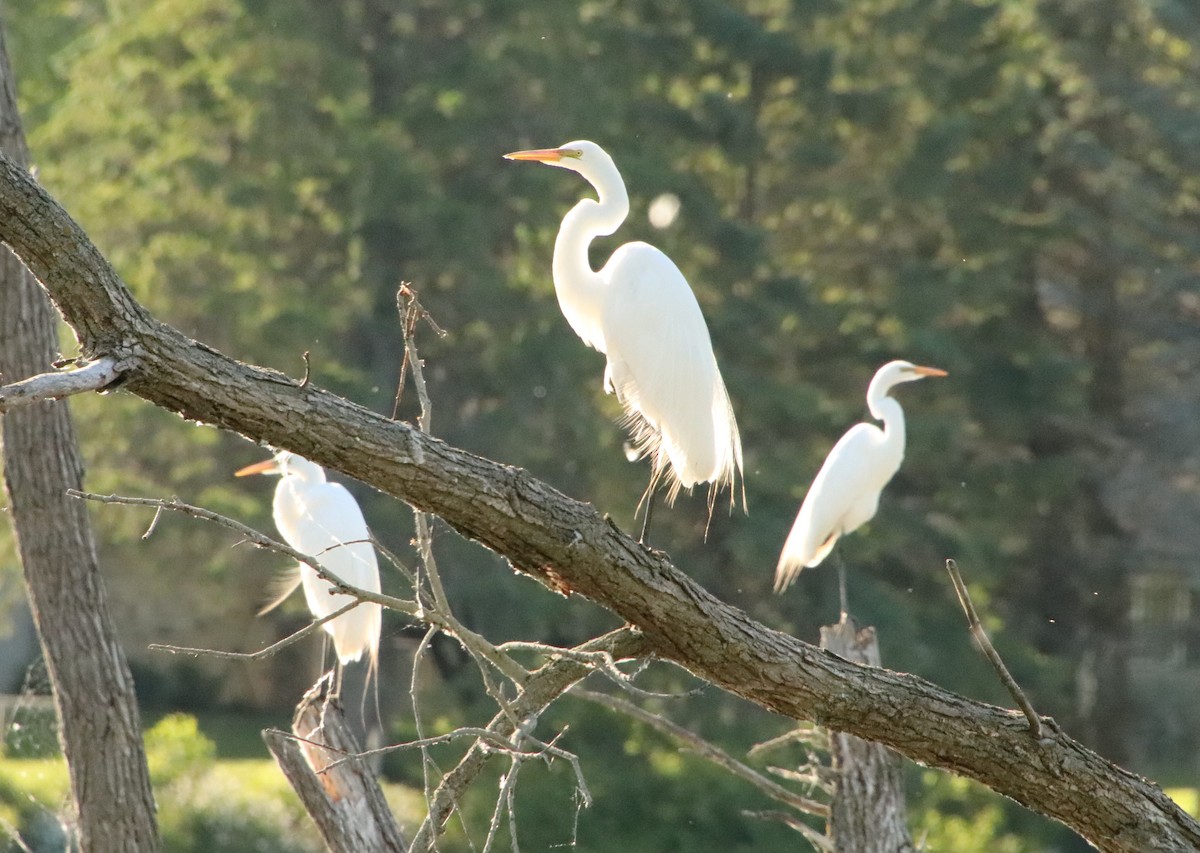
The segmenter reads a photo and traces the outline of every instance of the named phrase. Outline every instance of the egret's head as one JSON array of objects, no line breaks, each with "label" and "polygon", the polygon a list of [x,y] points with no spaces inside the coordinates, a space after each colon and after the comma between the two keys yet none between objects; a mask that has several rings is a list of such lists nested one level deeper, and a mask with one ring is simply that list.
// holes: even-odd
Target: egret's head
[{"label": "egret's head", "polygon": [[929,377],[944,377],[948,375],[946,371],[937,368],[918,365],[902,360],[896,360],[886,364],[878,370],[871,384],[878,387],[884,392],[894,386],[901,383],[919,380]]},{"label": "egret's head", "polygon": [[256,474],[288,476],[294,476],[307,481],[320,481],[324,479],[324,472],[318,465],[289,451],[280,450],[272,458],[243,468],[235,472],[235,476],[240,477]]},{"label": "egret's head", "polygon": [[504,155],[505,159],[540,162],[578,172],[589,178],[610,170],[615,173],[615,166],[610,156],[596,143],[586,140],[577,140],[552,149],[535,149],[514,152]]}]

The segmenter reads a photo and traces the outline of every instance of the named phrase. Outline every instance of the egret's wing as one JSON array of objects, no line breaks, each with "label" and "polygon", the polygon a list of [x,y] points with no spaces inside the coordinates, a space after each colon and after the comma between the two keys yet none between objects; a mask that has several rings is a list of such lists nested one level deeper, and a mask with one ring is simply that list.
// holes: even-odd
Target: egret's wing
[{"label": "egret's wing", "polygon": [[873,495],[876,501],[881,488],[895,471],[881,471],[879,447],[883,438],[883,432],[873,424],[859,423],[843,435],[828,455],[809,489],[783,548],[776,570],[775,589],[781,591],[791,584],[804,567],[815,567],[827,556],[840,536],[851,531],[870,517],[856,519],[852,527],[847,524],[848,517]]},{"label": "egret's wing", "polygon": [[301,575],[299,563],[277,574],[270,584],[270,593],[271,597],[257,612],[257,616],[262,616],[280,606],[295,590],[301,584]]},{"label": "egret's wing", "polygon": [[714,355],[708,329],[692,290],[674,263],[662,252],[642,242],[621,246],[601,273],[610,281],[603,317],[609,362],[607,380],[629,412],[642,418],[650,429],[637,436],[643,452],[654,458],[656,470],[664,468],[669,461],[675,481],[675,490],[702,482],[730,483],[741,464],[741,448],[736,423]]}]

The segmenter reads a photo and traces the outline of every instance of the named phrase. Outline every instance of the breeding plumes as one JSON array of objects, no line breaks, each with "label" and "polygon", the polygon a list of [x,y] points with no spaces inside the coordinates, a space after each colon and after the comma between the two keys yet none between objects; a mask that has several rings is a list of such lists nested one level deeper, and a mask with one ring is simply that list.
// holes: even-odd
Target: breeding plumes
[{"label": "breeding plumes", "polygon": [[839,537],[855,530],[875,515],[882,490],[899,469],[905,452],[905,422],[902,407],[888,392],[897,384],[933,377],[947,376],[946,372],[937,368],[918,366],[906,361],[892,361],[879,369],[870,383],[866,397],[870,414],[883,423],[883,428],[867,423],[857,424],[844,434],[828,455],[807,494],[784,546],[776,569],[775,590],[780,593],[789,586],[804,567],[815,567],[832,551]]},{"label": "breeding plumes", "polygon": [[[287,451],[281,451],[271,459],[243,468],[235,473],[239,477],[254,474],[275,474],[281,476],[273,498],[274,521],[284,541],[294,549],[317,560],[325,570],[350,585],[372,592],[381,591],[376,554],[362,513],[351,493],[340,484],[327,482],[324,470],[314,463]],[[381,628],[381,606],[375,603],[362,602],[356,608],[322,625],[331,638],[341,665],[360,660],[365,651],[372,670],[376,666]],[[281,582],[278,596],[259,613],[265,613],[281,603],[301,583],[309,609],[318,620],[356,600],[350,595],[330,592],[330,583],[321,579],[311,565],[299,564],[288,572]]]},{"label": "breeding plumes", "polygon": [[591,269],[587,249],[594,238],[612,234],[628,216],[629,202],[624,182],[610,156],[592,141],[574,141],[554,149],[527,150],[504,155],[509,159],[541,162],[579,173],[597,192],[598,200],[584,198],[564,216],[555,245],[552,270],[558,302],[569,324],[584,342],[607,356],[604,387],[622,403],[639,457],[649,458],[653,469],[644,500],[652,496],[657,484],[665,479],[669,503],[681,489],[710,482],[709,507],[721,487],[733,485],[743,463],[738,427],[713,351],[707,326],[693,292],[679,269],[663,252],[643,242],[626,243],[617,249],[599,272]]}]

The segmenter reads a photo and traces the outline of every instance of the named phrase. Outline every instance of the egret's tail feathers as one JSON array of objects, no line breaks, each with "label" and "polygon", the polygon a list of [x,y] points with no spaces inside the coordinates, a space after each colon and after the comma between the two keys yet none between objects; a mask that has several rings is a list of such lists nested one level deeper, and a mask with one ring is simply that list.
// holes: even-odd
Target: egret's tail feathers
[{"label": "egret's tail feathers", "polygon": [[368,662],[373,670],[377,661],[381,630],[381,605],[371,602],[361,602],[358,606],[328,623],[326,627],[333,639],[336,654],[343,665],[361,660],[364,651],[368,653]]},{"label": "egret's tail feathers", "polygon": [[775,593],[781,593],[793,583],[803,569],[816,567],[830,554],[840,537],[840,532],[836,531],[828,535],[815,549],[793,530],[783,548],[776,570],[774,588]]},{"label": "egret's tail feathers", "polygon": [[652,479],[643,500],[662,482],[667,482],[666,501],[671,506],[680,491],[704,482],[711,483],[709,498],[710,518],[717,492],[729,486],[731,508],[737,504],[737,481],[741,479],[741,504],[746,508],[741,440],[736,421],[723,381],[717,373],[708,414],[698,420],[688,419],[685,423],[658,422],[647,414],[641,403],[638,387],[631,378],[614,389],[625,410],[622,424],[629,431],[636,458],[647,458],[652,466]]}]

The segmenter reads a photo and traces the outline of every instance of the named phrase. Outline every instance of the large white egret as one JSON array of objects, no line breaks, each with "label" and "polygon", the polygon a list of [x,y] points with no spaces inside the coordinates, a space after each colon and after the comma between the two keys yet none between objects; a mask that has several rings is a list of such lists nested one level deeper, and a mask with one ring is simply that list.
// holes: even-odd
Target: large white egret
[{"label": "large white egret", "polygon": [[583,198],[564,217],[554,247],[552,270],[558,302],[569,324],[584,342],[607,356],[604,387],[622,403],[638,456],[651,459],[651,479],[643,500],[649,500],[659,482],[666,481],[668,503],[673,502],[680,489],[710,482],[709,511],[719,488],[731,487],[743,465],[739,432],[701,310],[683,274],[663,252],[641,241],[622,244],[598,272],[589,265],[588,248],[594,238],[613,234],[629,214],[627,189],[611,157],[597,143],[576,140],[558,148],[520,151],[504,155],[508,159],[540,162],[577,172],[593,186],[599,199]]},{"label": "large white egret", "polygon": [[880,367],[870,383],[866,397],[871,416],[883,422],[883,429],[871,423],[859,423],[846,432],[830,452],[808,491],[780,556],[775,575],[775,590],[780,593],[791,584],[804,567],[815,567],[827,557],[841,536],[855,530],[876,514],[882,490],[899,469],[905,452],[905,421],[902,407],[889,393],[896,385],[925,378],[947,376],[945,371],[897,360]]},{"label": "large white egret", "polygon": [[[381,590],[376,554],[360,507],[347,489],[340,484],[327,482],[324,470],[313,462],[287,451],[281,451],[272,458],[240,469],[235,475],[272,474],[281,476],[273,498],[273,517],[281,536],[293,549],[314,558],[331,574],[353,586],[376,593]],[[381,628],[381,607],[378,603],[361,602],[356,608],[322,625],[332,639],[340,665],[360,660],[365,651],[372,671],[376,667]],[[331,586],[308,564],[300,564],[288,572],[280,584],[280,595],[260,612],[267,612],[281,602],[302,583],[308,607],[316,619],[321,619],[355,601],[351,595],[331,592]]]}]

